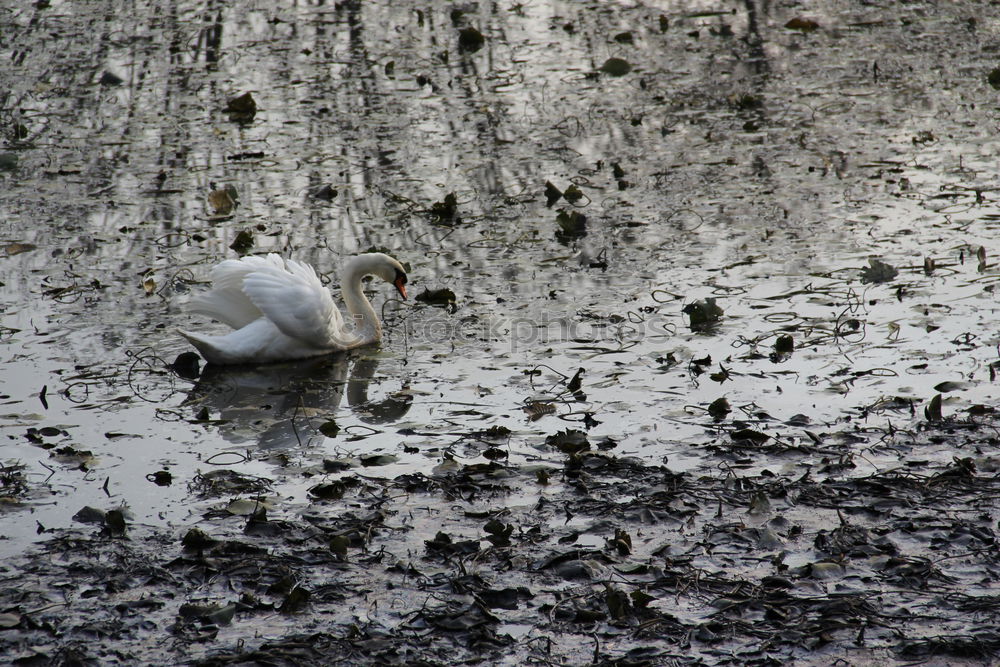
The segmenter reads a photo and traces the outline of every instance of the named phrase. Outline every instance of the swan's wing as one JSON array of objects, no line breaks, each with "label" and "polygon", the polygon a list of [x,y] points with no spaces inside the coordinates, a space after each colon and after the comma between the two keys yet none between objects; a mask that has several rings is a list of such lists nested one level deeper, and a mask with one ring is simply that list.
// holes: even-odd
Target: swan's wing
[{"label": "swan's wing", "polygon": [[284,266],[281,258],[274,253],[265,257],[255,256],[226,260],[213,267],[209,276],[214,289],[195,297],[188,303],[188,310],[220,321],[234,329],[240,329],[263,315],[243,291],[243,283],[247,275],[259,270],[280,269]]},{"label": "swan's wing", "polygon": [[341,347],[348,336],[344,335],[343,319],[333,300],[329,290],[324,287],[310,265],[289,260],[280,268],[271,264],[248,273],[243,280],[243,291],[250,302],[284,334],[320,348]]},{"label": "swan's wing", "polygon": [[246,276],[256,271],[284,270],[284,262],[278,254],[271,253],[265,256],[248,256],[238,259],[231,259],[218,263],[211,271],[210,277],[215,288],[233,288],[241,290]]},{"label": "swan's wing", "polygon": [[221,322],[235,329],[239,329],[261,317],[261,312],[247,297],[241,289],[226,288],[213,290],[195,297],[188,303],[187,308],[189,312],[205,315]]}]

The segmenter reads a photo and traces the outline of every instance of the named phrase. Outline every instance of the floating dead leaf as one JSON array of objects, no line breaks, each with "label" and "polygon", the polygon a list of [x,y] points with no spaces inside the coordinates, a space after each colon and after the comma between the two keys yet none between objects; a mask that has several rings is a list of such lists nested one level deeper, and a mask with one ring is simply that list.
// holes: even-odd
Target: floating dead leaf
[{"label": "floating dead leaf", "polygon": [[440,201],[433,204],[428,212],[430,216],[440,222],[444,222],[455,223],[460,222],[460,218],[457,214],[457,196],[453,193],[449,193]]},{"label": "floating dead leaf", "polygon": [[150,296],[156,292],[157,284],[153,276],[154,275],[150,273],[145,275],[142,281],[142,286],[146,296]]},{"label": "floating dead leaf", "polygon": [[943,419],[942,412],[942,394],[936,394],[931,400],[924,410],[925,418],[929,421],[940,421]]},{"label": "floating dead leaf", "polygon": [[552,402],[536,401],[531,401],[523,408],[526,413],[529,420],[531,421],[535,421],[546,415],[555,413],[555,406]]},{"label": "floating dead leaf", "polygon": [[338,196],[338,192],[329,184],[325,184],[312,193],[312,197],[324,201],[331,201]]},{"label": "floating dead leaf", "polygon": [[211,190],[207,198],[210,214],[213,218],[220,219],[231,216],[237,204],[237,199],[234,195],[235,189],[231,185],[224,188]]},{"label": "floating dead leaf", "polygon": [[320,433],[327,437],[332,438],[336,437],[341,429],[334,419],[330,419],[322,424],[319,428]]},{"label": "floating dead leaf", "polygon": [[433,553],[449,555],[463,555],[474,554],[480,551],[479,540],[466,540],[456,541],[449,535],[443,531],[439,531],[432,540],[425,540],[425,547],[429,553]]},{"label": "floating dead leaf", "polygon": [[484,589],[479,591],[477,596],[488,608],[493,609],[498,608],[502,609],[517,610],[519,599],[522,593],[526,593],[526,589],[505,588],[503,589]]},{"label": "floating dead leaf", "polygon": [[172,474],[166,470],[160,470],[147,475],[147,479],[157,485],[162,487],[171,486],[173,479]]},{"label": "floating dead leaf", "polygon": [[349,484],[347,481],[339,480],[337,481],[318,484],[312,487],[308,490],[308,494],[313,497],[325,500],[334,500],[341,499],[348,489],[348,486],[355,486],[356,484]]},{"label": "floating dead leaf", "polygon": [[106,512],[105,519],[104,532],[111,537],[121,537],[125,535],[126,531],[126,522],[124,513],[120,510],[117,509]]},{"label": "floating dead leaf", "polygon": [[484,530],[487,534],[486,539],[492,543],[496,547],[506,547],[511,545],[510,538],[514,530],[513,524],[504,524],[499,521],[492,519],[484,526]]},{"label": "floating dead leaf", "polygon": [[614,538],[609,542],[616,550],[620,556],[627,556],[631,553],[633,545],[630,534],[625,530],[620,528],[616,528]]},{"label": "floating dead leaf", "polygon": [[820,27],[819,23],[811,19],[799,17],[795,17],[785,24],[785,28],[806,33],[814,31]]},{"label": "floating dead leaf", "polygon": [[631,608],[630,600],[627,594],[620,590],[606,583],[605,600],[610,616],[615,619],[622,619],[629,615]]},{"label": "floating dead leaf", "polygon": [[869,267],[862,269],[861,279],[863,283],[883,283],[892,281],[898,274],[898,270],[892,266],[876,258],[869,258]]},{"label": "floating dead leaf", "polygon": [[712,416],[715,421],[721,421],[732,411],[728,400],[724,397],[720,397],[714,401],[708,406],[707,410],[710,416]]},{"label": "floating dead leaf", "polygon": [[563,193],[555,186],[550,181],[546,181],[545,188],[546,206],[550,207],[561,198]]},{"label": "floating dead leaf", "polygon": [[242,474],[228,469],[219,469],[203,474],[197,474],[191,484],[191,489],[202,497],[215,496],[229,496],[237,494],[260,494],[269,490],[272,482],[268,479],[251,475]]},{"label": "floating dead leaf", "polygon": [[236,603],[222,604],[198,604],[191,602],[184,602],[177,611],[178,615],[182,618],[190,620],[197,620],[209,625],[228,625],[233,622],[233,619],[236,615]]},{"label": "floating dead leaf", "polygon": [[398,462],[399,458],[398,456],[391,454],[376,454],[372,455],[359,457],[359,461],[363,467],[376,467],[388,465]]},{"label": "floating dead leaf", "polygon": [[72,517],[73,520],[81,523],[103,523],[105,520],[106,512],[97,508],[89,506],[85,506],[75,514]]},{"label": "floating dead leaf", "polygon": [[491,461],[496,461],[505,459],[509,457],[509,453],[503,449],[495,447],[491,447],[482,451],[481,455],[485,458]]},{"label": "floating dead leaf", "polygon": [[15,143],[23,142],[28,139],[30,133],[26,125],[16,121],[10,128],[9,137]]},{"label": "floating dead leaf", "polygon": [[456,304],[456,296],[454,292],[447,288],[441,288],[439,289],[426,289],[415,297],[416,301],[439,307],[450,308],[454,311]]},{"label": "floating dead leaf", "polygon": [[233,603],[229,603],[224,605],[214,605],[214,607],[201,617],[204,622],[211,625],[230,625],[235,616],[237,609],[237,604]]},{"label": "floating dead leaf", "polygon": [[587,235],[586,223],[587,221],[586,216],[578,211],[561,209],[557,214],[556,220],[559,228],[556,232],[556,238],[561,242],[567,242],[577,238],[581,238]]},{"label": "floating dead leaf", "polygon": [[328,544],[330,551],[342,561],[346,561],[348,554],[348,548],[350,545],[350,539],[343,535],[338,535],[331,538]]},{"label": "floating dead leaf", "polygon": [[764,99],[762,95],[746,92],[733,95],[728,98],[731,105],[739,111],[747,111],[761,109],[764,105]]},{"label": "floating dead leaf", "polygon": [[718,306],[714,297],[708,297],[708,298],[688,304],[681,311],[689,316],[689,325],[692,331],[702,331],[708,329],[720,320],[724,312],[722,308]]},{"label": "floating dead leaf", "polygon": [[461,52],[474,53],[481,49],[485,42],[485,38],[480,31],[473,27],[467,27],[459,30],[459,48]]},{"label": "floating dead leaf", "polygon": [[545,444],[554,447],[566,454],[573,455],[590,449],[590,444],[585,432],[574,429],[567,429],[546,437]]},{"label": "floating dead leaf", "polygon": [[236,236],[234,240],[229,247],[240,255],[246,254],[254,245],[254,239],[252,233],[248,230],[241,230]]},{"label": "floating dead leaf", "polygon": [[245,498],[237,498],[230,501],[225,508],[229,514],[237,516],[250,516],[256,513],[270,508],[270,503],[262,498],[255,498],[251,499]]},{"label": "floating dead leaf", "polygon": [[1000,66],[990,71],[987,78],[988,83],[995,89],[1000,90]]},{"label": "floating dead leaf", "polygon": [[197,353],[191,352],[184,352],[177,356],[174,361],[169,367],[172,370],[179,376],[186,379],[197,379],[200,374],[200,366],[201,358]]},{"label": "floating dead leaf", "polygon": [[757,515],[769,513],[771,510],[771,505],[767,496],[763,491],[757,491],[752,494],[749,510],[748,510],[751,515]]},{"label": "floating dead leaf", "polygon": [[770,437],[761,432],[748,428],[744,428],[731,433],[731,438],[737,442],[748,442],[758,446],[768,441]]},{"label": "floating dead leaf", "polygon": [[838,563],[824,561],[812,563],[806,566],[807,575],[815,579],[824,580],[836,579],[844,575],[845,571],[844,567]]},{"label": "floating dead leaf", "polygon": [[637,589],[631,592],[630,595],[633,605],[637,609],[642,609],[647,607],[651,601],[657,600],[655,597],[648,594],[641,590]]},{"label": "floating dead leaf", "polygon": [[124,79],[115,73],[105,70],[102,74],[99,80],[99,84],[105,86],[116,86],[121,85],[124,81]]},{"label": "floating dead leaf", "polygon": [[563,197],[571,204],[575,204],[585,196],[581,189],[577,185],[573,184],[568,187],[563,193]]},{"label": "floating dead leaf", "polygon": [[14,242],[7,245],[4,249],[7,256],[12,256],[37,249],[36,245],[29,243]]},{"label": "floating dead leaf", "polygon": [[783,334],[778,336],[775,342],[773,352],[769,355],[769,359],[775,363],[780,363],[787,360],[794,353],[794,340],[792,336],[787,334]]},{"label": "floating dead leaf", "polygon": [[95,467],[96,463],[96,459],[92,451],[79,449],[69,446],[64,446],[52,450],[50,456],[61,463],[77,467],[81,470],[89,470]]},{"label": "floating dead leaf", "polygon": [[230,99],[227,103],[225,110],[231,121],[243,124],[248,123],[252,121],[257,111],[257,105],[251,93],[247,92],[237,97]]},{"label": "floating dead leaf", "polygon": [[620,77],[628,74],[632,69],[632,65],[627,61],[621,58],[615,57],[611,57],[604,62],[600,68],[600,71],[611,76]]},{"label": "floating dead leaf", "polygon": [[499,425],[494,425],[483,431],[476,432],[475,435],[487,438],[506,438],[510,436],[511,430],[505,426]]},{"label": "floating dead leaf", "polygon": [[182,538],[181,542],[184,548],[194,550],[203,550],[211,547],[219,543],[219,540],[213,538],[199,528],[190,528]]}]

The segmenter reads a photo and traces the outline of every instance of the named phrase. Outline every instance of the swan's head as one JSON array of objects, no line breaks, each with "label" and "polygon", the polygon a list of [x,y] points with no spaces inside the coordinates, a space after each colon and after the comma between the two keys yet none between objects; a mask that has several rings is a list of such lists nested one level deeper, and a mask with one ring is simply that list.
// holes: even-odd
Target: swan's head
[{"label": "swan's head", "polygon": [[402,298],[406,301],[407,297],[405,286],[407,283],[407,276],[404,268],[397,260],[383,253],[371,253],[359,256],[366,258],[369,263],[369,269],[371,273],[388,282],[394,285]]}]

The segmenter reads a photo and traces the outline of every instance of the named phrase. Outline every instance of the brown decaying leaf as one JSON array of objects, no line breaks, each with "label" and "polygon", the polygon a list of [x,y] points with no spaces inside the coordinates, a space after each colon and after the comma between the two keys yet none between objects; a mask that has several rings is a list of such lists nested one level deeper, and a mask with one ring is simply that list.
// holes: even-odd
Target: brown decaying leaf
[{"label": "brown decaying leaf", "polygon": [[942,402],[942,394],[936,394],[925,408],[924,412],[925,418],[929,421],[940,421],[943,419],[941,406]]},{"label": "brown decaying leaf", "polygon": [[817,30],[820,26],[815,20],[799,17],[794,17],[785,24],[785,28],[793,30],[797,30],[803,32],[811,32]]},{"label": "brown decaying leaf", "polygon": [[555,411],[555,404],[548,402],[532,401],[523,408],[527,416],[530,421],[535,421],[548,414],[553,414]]},{"label": "brown decaying leaf", "polygon": [[212,215],[217,216],[227,216],[231,215],[235,207],[235,202],[230,193],[225,189],[217,189],[210,192],[208,196],[208,202]]},{"label": "brown decaying leaf", "polygon": [[13,242],[4,247],[4,249],[7,256],[12,256],[37,249],[36,245],[29,243]]}]

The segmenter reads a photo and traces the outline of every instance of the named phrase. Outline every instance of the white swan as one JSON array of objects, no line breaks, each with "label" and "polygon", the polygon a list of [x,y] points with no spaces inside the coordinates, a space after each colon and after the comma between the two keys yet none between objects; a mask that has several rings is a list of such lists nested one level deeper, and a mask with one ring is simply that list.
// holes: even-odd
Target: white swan
[{"label": "white swan", "polygon": [[347,350],[377,342],[381,339],[382,329],[380,320],[362,290],[362,279],[368,275],[375,275],[394,285],[402,297],[406,300],[406,272],[398,261],[382,253],[363,254],[348,260],[342,272],[342,294],[347,310],[354,322],[348,326],[327,289],[323,286],[311,265],[271,254],[264,256],[252,256],[222,261],[210,273],[213,289],[194,298],[188,308],[192,312],[203,314],[234,328],[228,335],[213,336],[180,331],[210,364],[246,364],[293,360]]}]

